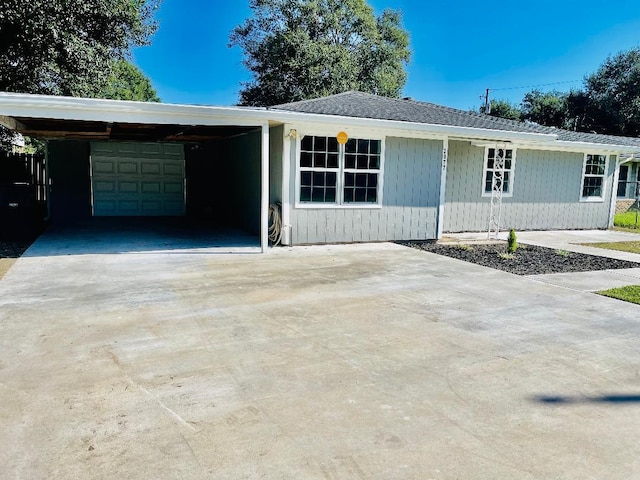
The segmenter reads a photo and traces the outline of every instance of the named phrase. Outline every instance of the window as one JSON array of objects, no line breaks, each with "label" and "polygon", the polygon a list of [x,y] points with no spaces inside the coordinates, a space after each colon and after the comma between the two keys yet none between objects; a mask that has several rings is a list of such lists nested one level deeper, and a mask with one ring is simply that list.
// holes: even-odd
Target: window
[{"label": "window", "polygon": [[494,177],[499,169],[498,163],[501,157],[504,161],[502,181],[496,177],[496,186],[500,188],[500,182],[502,182],[502,194],[506,197],[512,196],[515,164],[515,153],[513,149],[505,149],[491,148],[487,147],[485,151],[483,196],[491,196],[494,181]]},{"label": "window", "polygon": [[340,145],[335,137],[313,136],[304,136],[301,141],[299,163],[299,199],[300,203],[317,204],[350,205],[364,204],[380,205],[380,184],[382,153],[382,140],[350,138],[345,145]]},{"label": "window", "polygon": [[621,165],[619,171],[619,175],[617,193],[617,197],[622,197],[622,198],[626,197],[627,191],[627,183],[629,171],[629,165]]},{"label": "window", "polygon": [[598,155],[586,154],[584,163],[582,189],[581,200],[588,201],[602,201],[604,198],[604,189],[605,183],[604,181],[607,163],[607,155]]}]

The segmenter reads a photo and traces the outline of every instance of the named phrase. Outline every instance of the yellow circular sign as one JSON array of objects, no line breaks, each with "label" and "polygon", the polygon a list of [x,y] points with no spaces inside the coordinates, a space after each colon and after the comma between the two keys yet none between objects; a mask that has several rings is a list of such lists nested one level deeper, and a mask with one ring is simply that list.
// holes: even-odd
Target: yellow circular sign
[{"label": "yellow circular sign", "polygon": [[348,135],[346,132],[342,131],[338,133],[336,137],[338,142],[343,145],[347,143],[348,139]]}]

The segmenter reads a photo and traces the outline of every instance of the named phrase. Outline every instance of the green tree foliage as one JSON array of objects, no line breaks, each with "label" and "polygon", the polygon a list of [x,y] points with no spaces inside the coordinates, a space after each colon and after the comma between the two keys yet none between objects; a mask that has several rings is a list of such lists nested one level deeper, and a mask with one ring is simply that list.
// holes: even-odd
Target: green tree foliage
[{"label": "green tree foliage", "polygon": [[[596,72],[585,77],[583,88],[566,92],[553,91],[545,93],[536,90],[526,93],[518,109],[522,120],[570,130],[628,136],[640,136],[640,46],[607,58]],[[492,115],[513,119],[517,116],[509,108],[492,108]]]},{"label": "green tree foliage", "polygon": [[552,126],[560,128],[566,128],[568,124],[568,113],[567,106],[568,94],[555,91],[544,93],[538,90],[534,90],[524,95],[520,108],[523,120],[533,122],[541,125]]},{"label": "green tree foliage", "polygon": [[110,99],[139,101],[150,102],[159,102],[160,100],[150,81],[139,68],[126,60],[119,59],[113,62],[111,69],[111,73],[106,81],[106,85],[97,92],[91,94],[92,97]]},{"label": "green tree foliage", "polygon": [[[156,93],[148,89],[145,81],[129,68],[124,60],[132,47],[146,45],[157,26],[152,17],[161,0],[0,0],[0,91],[26,93],[92,97],[121,98],[128,99],[137,95],[142,99],[150,100],[157,99]],[[10,148],[12,134],[0,126],[0,149]]]},{"label": "green tree foliage", "polygon": [[521,120],[522,114],[518,106],[513,104],[506,100],[498,99],[496,100],[490,100],[490,106],[488,114],[492,116],[514,120]]},{"label": "green tree foliage", "polygon": [[405,67],[410,60],[409,35],[402,27],[401,13],[387,9],[377,18],[365,0],[251,0],[252,16],[231,32],[229,46],[239,46],[243,49],[245,66],[251,71],[253,80],[244,84],[240,94],[240,104],[266,106],[328,95],[350,90],[356,90],[398,98],[406,81]]},{"label": "green tree foliage", "polygon": [[635,136],[640,135],[640,47],[636,47],[625,52],[621,52],[606,59],[596,72],[586,77],[584,84],[584,93],[587,99],[581,129],[601,133]]},{"label": "green tree foliage", "polygon": [[133,47],[147,44],[156,27],[152,17],[157,4],[154,0],[0,0],[0,91],[77,96],[88,96],[104,85],[110,73],[111,62],[116,58],[123,58]]}]

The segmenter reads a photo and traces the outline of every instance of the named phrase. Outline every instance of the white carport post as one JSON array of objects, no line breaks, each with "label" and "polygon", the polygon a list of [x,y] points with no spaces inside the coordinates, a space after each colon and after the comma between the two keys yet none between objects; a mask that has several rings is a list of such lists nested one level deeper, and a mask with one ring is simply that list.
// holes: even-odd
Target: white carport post
[{"label": "white carport post", "polygon": [[268,231],[269,227],[268,222],[269,198],[269,124],[264,122],[261,126],[262,130],[261,157],[261,227],[260,232],[261,252],[266,253],[268,246]]}]

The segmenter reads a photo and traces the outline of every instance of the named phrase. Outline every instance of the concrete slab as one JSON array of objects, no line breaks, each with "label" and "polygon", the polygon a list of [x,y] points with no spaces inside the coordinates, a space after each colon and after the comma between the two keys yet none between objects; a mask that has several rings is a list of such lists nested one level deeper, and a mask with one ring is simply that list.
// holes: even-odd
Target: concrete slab
[{"label": "concrete slab", "polygon": [[640,285],[640,268],[625,269],[583,272],[560,273],[554,274],[532,275],[529,278],[542,282],[561,287],[591,292],[632,285]]},{"label": "concrete slab", "polygon": [[39,256],[47,247],[36,244],[29,257],[19,259],[0,284],[0,470],[5,478],[149,478],[164,479],[289,478],[322,479],[456,478],[501,479],[637,478],[640,474],[640,381],[640,307],[592,294],[555,287],[526,278],[391,244],[279,248],[266,255],[217,255],[176,251],[134,253]]}]

